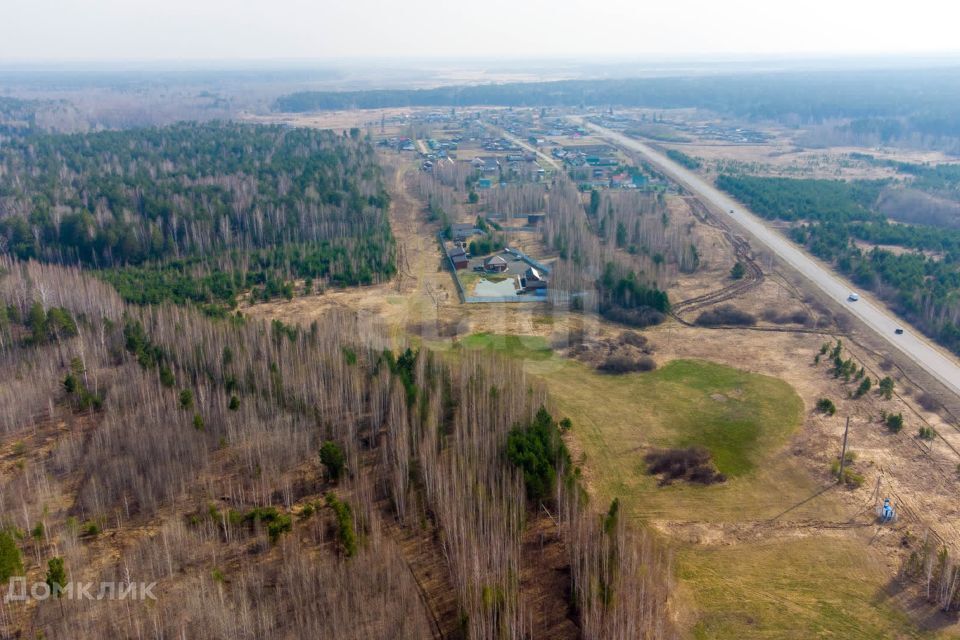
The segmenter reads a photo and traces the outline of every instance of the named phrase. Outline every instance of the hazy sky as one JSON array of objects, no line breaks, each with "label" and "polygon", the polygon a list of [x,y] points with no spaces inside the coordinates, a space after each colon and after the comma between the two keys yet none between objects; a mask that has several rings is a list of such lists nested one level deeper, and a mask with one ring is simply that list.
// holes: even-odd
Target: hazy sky
[{"label": "hazy sky", "polygon": [[960,6],[955,0],[708,0],[113,0],[0,0],[0,62],[27,60],[153,60],[385,57],[520,57],[737,54],[882,53],[931,53],[960,51],[956,35]]}]

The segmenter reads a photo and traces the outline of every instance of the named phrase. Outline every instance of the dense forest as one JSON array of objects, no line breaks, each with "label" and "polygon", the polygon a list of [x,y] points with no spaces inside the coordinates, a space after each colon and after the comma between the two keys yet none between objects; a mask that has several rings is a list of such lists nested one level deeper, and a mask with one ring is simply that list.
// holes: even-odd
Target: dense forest
[{"label": "dense forest", "polygon": [[845,223],[856,220],[866,220],[883,218],[872,209],[886,183],[885,181],[847,181],[839,180],[778,178],[723,174],[717,177],[716,184],[765,218],[790,221],[801,220]]},{"label": "dense forest", "polygon": [[393,240],[386,213],[390,201],[372,147],[353,130],[351,137],[310,129],[216,123],[67,135],[15,136],[0,149],[0,250],[16,257],[100,268],[130,301],[153,302],[166,299],[229,303],[239,291],[256,285],[276,295],[291,278],[304,278],[339,285],[371,283],[394,272]]},{"label": "dense forest", "polygon": [[[720,175],[716,184],[765,218],[792,222],[791,237],[819,257],[830,262],[860,286],[876,292],[897,311],[929,335],[955,352],[960,353],[960,230],[917,224],[892,224],[875,208],[886,185],[885,181],[843,181]],[[948,176],[955,175],[954,170],[913,166],[919,179],[942,190]]]},{"label": "dense forest", "polygon": [[817,123],[845,119],[853,129],[887,128],[887,142],[908,137],[912,133],[928,137],[960,138],[960,120],[954,107],[960,100],[960,76],[954,68],[934,68],[918,70],[870,70],[803,73],[797,72],[650,78],[634,78],[447,86],[430,89],[299,92],[278,98],[274,106],[276,110],[298,112],[314,110],[414,106],[447,106],[464,107],[473,105],[524,106],[617,106],[663,108],[703,108],[746,118],[775,119],[791,123]]},{"label": "dense forest", "polygon": [[[441,355],[392,345],[385,328],[350,313],[339,313],[306,329],[239,319],[212,319],[189,307],[126,305],[108,285],[73,268],[0,258],[0,434],[11,457],[0,475],[0,564],[5,574],[42,582],[52,571],[73,581],[155,582],[155,600],[69,599],[4,604],[0,627],[4,636],[78,637],[329,638],[526,638],[540,632],[554,638],[673,638],[665,607],[670,582],[667,558],[651,537],[628,530],[616,505],[591,507],[561,437],[561,429],[542,387],[526,377],[521,364],[476,351]],[[565,571],[542,565],[545,547],[554,551]]]},{"label": "dense forest", "polygon": [[36,129],[37,119],[37,111],[44,106],[43,102],[35,100],[27,100],[4,96],[0,96],[0,141],[13,136],[21,135],[31,132]]}]

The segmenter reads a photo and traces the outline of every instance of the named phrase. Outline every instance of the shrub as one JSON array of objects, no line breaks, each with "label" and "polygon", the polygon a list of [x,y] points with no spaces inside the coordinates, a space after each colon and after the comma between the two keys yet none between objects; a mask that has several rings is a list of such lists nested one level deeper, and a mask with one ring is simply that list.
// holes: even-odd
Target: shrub
[{"label": "shrub", "polygon": [[727,304],[702,312],[695,322],[698,326],[751,326],[756,324],[756,317],[749,313],[738,309],[732,305]]},{"label": "shrub", "polygon": [[621,354],[613,354],[598,366],[599,370],[610,373],[620,373],[653,371],[656,367],[656,362],[650,356],[643,356],[636,358]]},{"label": "shrub", "polygon": [[339,480],[345,469],[346,460],[345,455],[341,448],[334,441],[325,441],[320,449],[320,459],[330,477],[335,481]]},{"label": "shrub", "polygon": [[872,386],[872,382],[869,377],[865,376],[862,380],[855,393],[855,397],[859,398],[869,392]]},{"label": "shrub", "polygon": [[288,532],[292,530],[292,519],[290,515],[284,514],[279,514],[276,518],[267,524],[267,529],[268,535],[272,544],[275,544],[283,533]]},{"label": "shrub", "polygon": [[885,424],[892,432],[897,433],[901,431],[904,425],[904,420],[901,412],[896,414],[888,414],[885,418]]},{"label": "shrub", "polygon": [[[848,451],[845,456],[845,461],[843,473],[843,483],[852,488],[860,487],[864,483],[865,479],[863,475],[853,470],[852,465],[856,459],[855,453]],[[839,459],[835,459],[831,466],[831,472],[834,477],[839,477],[840,469]]]},{"label": "shrub", "polygon": [[102,406],[103,400],[102,396],[96,395],[90,392],[84,384],[81,377],[83,372],[83,367],[76,358],[72,372],[66,376],[62,383],[63,388],[68,395],[74,396],[75,407],[80,410],[86,410],[92,408],[98,411]]},{"label": "shrub", "polygon": [[844,361],[840,356],[836,356],[833,361],[833,373],[834,377],[842,377],[845,381],[849,381],[856,373],[857,369],[856,364],[851,357]]},{"label": "shrub", "polygon": [[67,375],[62,384],[67,394],[72,394],[76,392],[78,388],[79,384],[77,379],[72,373]]},{"label": "shrub", "polygon": [[645,458],[648,473],[652,475],[662,475],[660,484],[665,485],[676,479],[684,479],[690,482],[709,485],[726,481],[726,477],[714,468],[709,451],[702,447],[691,447],[684,449],[674,449],[654,451],[647,454]]},{"label": "shrub", "polygon": [[160,366],[159,372],[161,384],[165,387],[170,388],[174,386],[175,382],[175,378],[173,373],[169,366],[164,364]]},{"label": "shrub", "polygon": [[229,410],[236,411],[240,408],[240,404],[239,398],[235,395],[231,395],[228,406]]},{"label": "shrub", "polygon": [[290,515],[280,512],[276,507],[270,506],[268,507],[256,507],[243,514],[231,510],[228,514],[228,518],[231,524],[236,525],[243,523],[255,524],[260,523],[266,526],[266,531],[272,543],[276,543],[282,533],[292,530],[292,519]]},{"label": "shrub", "polygon": [[[663,322],[666,318],[665,314],[655,309],[648,307],[628,308],[616,305],[605,305],[600,310],[600,314],[605,318],[611,321],[638,328],[642,328],[657,325]],[[579,302],[580,298],[576,298],[573,302]]]},{"label": "shrub", "polygon": [[925,440],[932,440],[936,437],[936,433],[934,429],[930,427],[924,426],[919,428],[918,435],[919,438]]},{"label": "shrub", "polygon": [[502,249],[506,244],[504,237],[499,235],[490,235],[470,242],[468,250],[472,256],[482,256],[494,253]]},{"label": "shrub", "polygon": [[737,261],[731,269],[730,273],[730,277],[735,280],[741,279],[745,276],[746,272],[745,267],[742,262]]},{"label": "shrub", "polygon": [[180,391],[179,400],[181,408],[185,409],[189,409],[193,404],[193,392],[188,389]]},{"label": "shrub", "polygon": [[624,331],[620,337],[620,343],[643,349],[647,348],[648,342],[647,337],[634,331]]},{"label": "shrub", "polygon": [[886,399],[891,399],[893,393],[894,387],[894,381],[890,376],[886,376],[881,380],[879,381],[878,388],[880,394]]},{"label": "shrub", "polygon": [[276,519],[280,514],[276,507],[270,506],[266,507],[256,507],[251,509],[241,516],[239,521],[242,522],[253,523],[258,522],[269,523]]},{"label": "shrub", "polygon": [[927,411],[935,411],[940,408],[940,402],[935,396],[928,392],[923,392],[917,399],[919,404]]},{"label": "shrub", "polygon": [[851,488],[857,488],[863,485],[865,478],[863,475],[845,466],[843,474],[843,481],[845,485]]},{"label": "shrub", "polygon": [[817,401],[816,406],[817,410],[823,413],[831,416],[836,413],[836,407],[834,403],[831,399],[827,398],[822,398]]},{"label": "shrub", "polygon": [[[762,314],[763,319],[769,322],[777,324],[794,324],[805,325],[809,323],[811,319],[808,313],[803,310],[797,310],[790,312],[781,313],[776,309],[765,309]],[[827,350],[822,350],[820,354],[825,354]]]}]

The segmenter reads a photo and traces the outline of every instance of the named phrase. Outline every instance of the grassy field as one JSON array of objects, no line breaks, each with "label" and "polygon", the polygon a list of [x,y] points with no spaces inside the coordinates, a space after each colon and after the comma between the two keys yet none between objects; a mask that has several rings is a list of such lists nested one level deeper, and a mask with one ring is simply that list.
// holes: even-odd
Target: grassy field
[{"label": "grassy field", "polygon": [[[786,445],[803,420],[803,403],[791,386],[781,380],[705,361],[675,360],[653,372],[618,375],[601,374],[583,364],[553,356],[543,338],[478,334],[462,339],[459,348],[492,349],[525,360],[527,371],[546,382],[559,415],[572,418],[571,442],[591,492],[601,505],[618,496],[628,514],[639,523],[648,523],[668,537],[675,551],[678,607],[688,613],[682,622],[688,638],[925,638],[884,593],[888,575],[869,546],[872,527],[828,531],[820,523],[846,523],[854,514],[836,496],[832,481],[812,476]],[[662,487],[646,473],[642,456],[651,448],[695,445],[709,448],[719,469],[730,477],[727,482],[707,487],[682,483]],[[690,541],[676,531],[705,531],[698,544]],[[729,528],[745,527],[743,538],[730,534]]]},{"label": "grassy field", "polygon": [[[561,414],[569,416],[574,422],[574,436],[594,491],[605,500],[620,496],[635,518],[699,521],[723,521],[747,518],[770,518],[816,494],[822,488],[808,476],[782,447],[800,423],[803,403],[790,386],[778,379],[751,374],[711,362],[676,360],[652,372],[616,376],[600,374],[580,363],[557,359],[552,362],[531,362],[527,368],[543,377]],[[651,448],[701,445],[709,449],[719,470],[730,478],[726,483],[707,487],[678,483],[658,488],[657,479],[645,474],[644,456]],[[790,512],[796,517],[814,507],[804,504]]]},{"label": "grassy field", "polygon": [[681,548],[676,557],[676,574],[698,612],[691,634],[695,639],[742,638],[801,639],[816,637],[859,639],[932,637],[918,631],[905,614],[891,604],[882,589],[885,579],[883,571],[863,552],[867,540],[810,538],[711,548]]},{"label": "grassy field", "polygon": [[457,348],[473,350],[489,350],[498,352],[509,356],[526,360],[545,360],[551,358],[553,354],[545,338],[537,336],[524,336],[483,333],[477,333],[465,337],[457,343]]}]

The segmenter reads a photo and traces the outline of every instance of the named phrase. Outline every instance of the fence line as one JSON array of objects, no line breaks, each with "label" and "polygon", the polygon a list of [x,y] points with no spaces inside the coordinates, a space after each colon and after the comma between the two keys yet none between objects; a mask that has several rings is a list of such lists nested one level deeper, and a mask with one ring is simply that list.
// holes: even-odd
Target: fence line
[{"label": "fence line", "polygon": [[447,252],[446,248],[443,241],[443,232],[439,231],[436,236],[438,244],[445,261],[448,265],[451,271],[456,287],[458,295],[462,303],[467,303],[467,297],[452,259]]},{"label": "fence line", "polygon": [[509,248],[505,248],[505,251],[516,257],[531,266],[540,270],[548,275],[551,271],[550,267],[547,266],[532,258],[531,258],[521,251],[516,249]]},{"label": "fence line", "polygon": [[[444,261],[449,267],[461,302],[465,304],[492,303],[541,303],[547,301],[547,297],[543,295],[521,295],[496,297],[468,296],[459,277],[458,272],[444,245],[442,232],[438,232],[436,236],[440,250],[444,257]],[[521,252],[507,249],[507,251],[528,263],[549,273],[549,269],[544,267],[535,261],[527,257]]]}]

